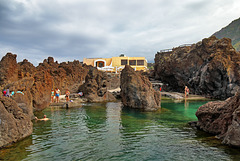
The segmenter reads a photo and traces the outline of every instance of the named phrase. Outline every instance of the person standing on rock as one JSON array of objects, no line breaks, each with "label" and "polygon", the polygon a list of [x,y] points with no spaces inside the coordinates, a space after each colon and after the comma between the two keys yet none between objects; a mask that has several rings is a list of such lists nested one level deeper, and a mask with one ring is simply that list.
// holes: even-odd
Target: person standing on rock
[{"label": "person standing on rock", "polygon": [[60,91],[57,87],[55,93],[56,93],[55,97],[56,95],[56,102],[59,103],[59,101]]},{"label": "person standing on rock", "polygon": [[5,89],[3,92],[3,96],[6,96],[7,92]]},{"label": "person standing on rock", "polygon": [[51,95],[51,103],[55,102],[54,101],[55,92],[52,88]]},{"label": "person standing on rock", "polygon": [[66,101],[67,102],[69,102],[70,90],[69,92],[68,88],[65,94],[67,95],[65,95]]},{"label": "person standing on rock", "polygon": [[185,98],[187,98],[189,94],[189,89],[186,85],[185,87]]},{"label": "person standing on rock", "polygon": [[160,95],[160,101],[161,99],[161,94],[162,88],[161,85],[159,89]]}]

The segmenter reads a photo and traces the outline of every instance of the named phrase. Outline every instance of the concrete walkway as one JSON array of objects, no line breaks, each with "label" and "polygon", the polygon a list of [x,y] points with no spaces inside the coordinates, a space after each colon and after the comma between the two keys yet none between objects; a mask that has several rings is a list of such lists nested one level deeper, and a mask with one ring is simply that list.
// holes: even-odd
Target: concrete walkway
[{"label": "concrete walkway", "polygon": [[[172,92],[161,92],[161,94],[162,96],[171,98],[177,100],[185,100],[185,94],[184,93]],[[198,95],[196,95],[190,94],[186,99],[187,100],[209,100],[208,98]]]},{"label": "concrete walkway", "polygon": [[[172,92],[161,92],[161,94],[163,97],[167,97],[175,100],[185,100],[185,93],[184,95],[184,93]],[[195,95],[191,94],[187,97],[189,98],[186,98],[188,100],[210,100],[207,98],[199,95]],[[115,88],[117,89],[107,90],[110,92],[119,92],[122,90],[119,88]]]}]

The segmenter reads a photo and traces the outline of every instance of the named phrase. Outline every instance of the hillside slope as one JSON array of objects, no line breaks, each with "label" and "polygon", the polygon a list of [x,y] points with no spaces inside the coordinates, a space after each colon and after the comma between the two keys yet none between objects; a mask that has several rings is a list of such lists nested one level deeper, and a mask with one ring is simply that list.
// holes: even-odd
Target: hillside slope
[{"label": "hillside slope", "polygon": [[232,44],[234,48],[238,51],[240,51],[240,18],[238,19],[237,19],[233,21],[227,26],[223,28],[219,31],[213,34],[215,36],[220,39],[224,38],[224,37],[232,39]]}]

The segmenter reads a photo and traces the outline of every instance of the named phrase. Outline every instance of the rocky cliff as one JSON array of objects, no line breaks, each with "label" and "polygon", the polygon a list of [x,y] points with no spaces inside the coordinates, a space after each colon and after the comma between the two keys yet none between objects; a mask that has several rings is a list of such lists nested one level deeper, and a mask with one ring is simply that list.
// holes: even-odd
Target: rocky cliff
[{"label": "rocky cliff", "polygon": [[32,134],[33,127],[32,124],[31,119],[28,113],[26,113],[22,109],[18,107],[17,103],[13,100],[9,98],[0,96],[0,148],[20,140]]},{"label": "rocky cliff", "polygon": [[203,130],[209,133],[216,135],[222,140],[224,144],[228,144],[228,145],[240,147],[240,97],[240,93],[237,93],[236,95],[224,101],[210,102],[202,106],[197,110],[196,115],[198,119],[197,126],[198,127]]},{"label": "rocky cliff", "polygon": [[25,102],[25,109],[29,109],[30,106],[35,109],[29,111],[37,110],[35,111],[41,110],[47,107],[50,103],[51,89],[59,88],[64,95],[66,89],[68,89],[72,92],[77,92],[78,88],[83,82],[88,72],[89,68],[88,66],[82,66],[79,61],[70,62],[64,63],[60,63],[54,62],[54,58],[50,57],[46,59],[36,67],[27,60],[23,60],[23,62],[17,63],[16,59],[16,55],[11,53],[7,53],[0,62],[0,89],[8,89],[11,91],[22,91],[25,95],[24,96],[20,95],[17,98],[17,95],[13,97],[17,102],[23,106]]},{"label": "rocky cliff", "polygon": [[161,95],[160,97],[160,92],[156,92],[152,87],[152,85],[148,78],[144,76],[139,73],[135,72],[133,68],[132,68],[128,65],[126,65],[121,74],[120,83],[121,83],[120,88],[121,86],[121,96],[123,105],[128,107],[133,108],[141,109],[145,111],[153,111],[159,109],[161,105],[160,103]]},{"label": "rocky cliff", "polygon": [[155,79],[161,80],[162,82],[166,84],[174,91],[183,92],[184,90],[184,86],[187,85],[190,89],[190,93],[197,94],[219,99],[224,99],[233,96],[240,87],[240,65],[240,53],[236,52],[231,44],[231,40],[227,38],[218,39],[214,36],[204,39],[196,44],[189,46],[178,47],[169,52],[158,52],[155,56],[155,70],[154,68]]},{"label": "rocky cliff", "polygon": [[0,62],[0,87],[1,91],[8,88],[10,92],[15,91],[14,95],[9,98],[0,96],[0,148],[24,138],[32,134],[32,123],[31,121],[34,117],[33,111],[37,111],[42,110],[47,107],[50,103],[51,90],[57,88],[61,89],[61,94],[65,93],[66,89],[69,89],[71,93],[77,92],[80,85],[85,84],[83,92],[87,96],[89,101],[104,101],[115,100],[114,96],[106,90],[116,86],[119,79],[112,79],[115,83],[111,84],[106,73],[100,72],[97,69],[90,66],[81,65],[79,61],[67,62],[62,63],[54,62],[54,58],[50,57],[46,59],[36,67],[25,59],[18,64],[16,60],[17,55],[11,53],[7,53]]}]

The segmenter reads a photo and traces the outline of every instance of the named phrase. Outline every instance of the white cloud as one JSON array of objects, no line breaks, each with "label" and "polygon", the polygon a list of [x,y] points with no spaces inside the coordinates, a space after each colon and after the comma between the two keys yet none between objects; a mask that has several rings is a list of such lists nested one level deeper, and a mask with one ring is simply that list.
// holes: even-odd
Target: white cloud
[{"label": "white cloud", "polygon": [[27,58],[36,65],[48,56],[52,56],[56,59],[61,60],[71,59],[72,60],[77,59],[81,60],[85,57],[112,57],[124,53],[130,56],[146,56],[149,61],[153,60],[156,52],[161,49],[170,48],[187,43],[195,43],[200,40],[211,35],[239,17],[240,10],[238,10],[240,2],[236,0],[214,0],[210,1],[206,0],[185,0],[181,1],[175,0],[168,1],[158,0],[151,0],[147,1],[139,0],[124,1],[104,0],[53,0],[49,1],[45,0],[9,0],[6,2],[0,2],[0,49],[1,55],[5,55],[6,49],[21,55],[22,58]]}]

